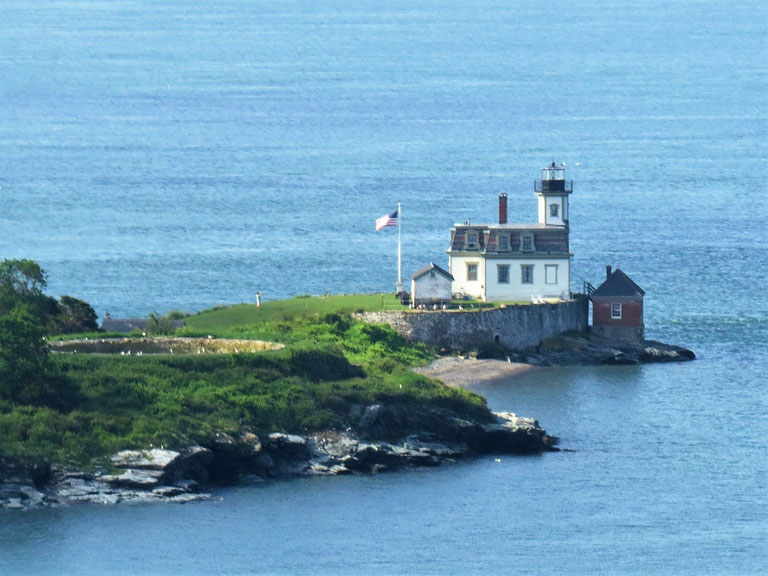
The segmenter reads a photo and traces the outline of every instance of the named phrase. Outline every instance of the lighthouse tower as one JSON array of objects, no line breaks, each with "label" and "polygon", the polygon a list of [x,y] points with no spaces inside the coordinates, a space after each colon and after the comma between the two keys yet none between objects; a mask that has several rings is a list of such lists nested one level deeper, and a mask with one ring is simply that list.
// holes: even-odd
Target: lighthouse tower
[{"label": "lighthouse tower", "polygon": [[573,185],[571,181],[565,181],[565,164],[556,165],[553,161],[550,165],[543,168],[541,180],[534,182],[534,190],[538,197],[538,220],[540,225],[564,227],[568,229],[569,215],[568,197],[572,192]]}]

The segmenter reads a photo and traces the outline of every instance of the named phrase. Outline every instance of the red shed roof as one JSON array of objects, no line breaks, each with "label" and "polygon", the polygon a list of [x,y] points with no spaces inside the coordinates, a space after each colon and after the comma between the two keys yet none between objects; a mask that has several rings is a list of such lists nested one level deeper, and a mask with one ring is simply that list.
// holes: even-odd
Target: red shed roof
[{"label": "red shed roof", "polygon": [[627,296],[638,296],[642,297],[645,293],[635,282],[620,269],[615,269],[607,278],[595,291],[591,297]]}]

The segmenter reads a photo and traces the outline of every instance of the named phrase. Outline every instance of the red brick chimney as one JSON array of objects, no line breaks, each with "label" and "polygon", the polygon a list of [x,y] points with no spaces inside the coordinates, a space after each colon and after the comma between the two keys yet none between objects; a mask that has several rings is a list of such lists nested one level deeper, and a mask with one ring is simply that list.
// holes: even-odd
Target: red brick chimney
[{"label": "red brick chimney", "polygon": [[610,276],[612,272],[612,267],[611,265],[607,265],[606,268],[606,278],[607,280]]},{"label": "red brick chimney", "polygon": [[507,194],[503,192],[499,194],[499,224],[506,224],[507,222],[508,211],[507,206]]}]

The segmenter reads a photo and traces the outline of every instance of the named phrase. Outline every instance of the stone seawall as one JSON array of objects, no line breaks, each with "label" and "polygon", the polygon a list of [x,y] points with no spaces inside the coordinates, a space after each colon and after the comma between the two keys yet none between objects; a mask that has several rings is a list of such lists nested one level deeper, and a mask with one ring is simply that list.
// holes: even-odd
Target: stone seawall
[{"label": "stone seawall", "polygon": [[588,325],[588,299],[578,298],[573,301],[549,304],[514,305],[487,310],[409,311],[388,311],[359,313],[355,316],[367,322],[387,324],[408,338],[441,348],[461,350],[475,348],[496,342],[514,350],[518,350],[538,345],[541,340],[569,331],[585,331]]}]

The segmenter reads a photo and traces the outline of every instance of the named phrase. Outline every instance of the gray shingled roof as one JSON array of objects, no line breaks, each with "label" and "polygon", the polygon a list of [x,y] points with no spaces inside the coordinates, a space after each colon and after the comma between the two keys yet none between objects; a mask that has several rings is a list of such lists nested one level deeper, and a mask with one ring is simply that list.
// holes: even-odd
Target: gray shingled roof
[{"label": "gray shingled roof", "polygon": [[622,270],[617,268],[595,291],[592,296],[602,297],[611,296],[642,296],[646,293],[630,278]]},{"label": "gray shingled roof", "polygon": [[417,270],[411,277],[412,279],[416,279],[433,270],[438,273],[442,275],[448,279],[454,282],[454,277],[448,272],[430,261],[430,264],[423,267]]}]

